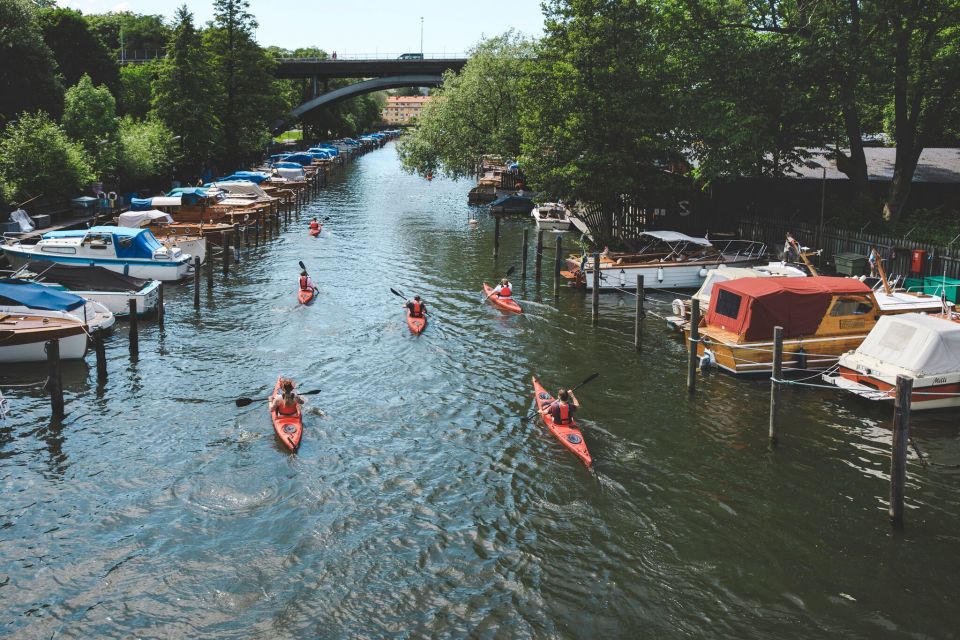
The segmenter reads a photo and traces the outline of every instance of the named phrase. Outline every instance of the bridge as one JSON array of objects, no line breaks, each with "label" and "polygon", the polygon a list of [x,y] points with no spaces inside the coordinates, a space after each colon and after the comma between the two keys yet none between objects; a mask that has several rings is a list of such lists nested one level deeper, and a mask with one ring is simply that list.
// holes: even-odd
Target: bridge
[{"label": "bridge", "polygon": [[[312,91],[314,97],[295,108],[284,118],[274,123],[272,128],[275,134],[282,132],[288,122],[316,109],[371,92],[404,87],[436,87],[442,83],[442,74],[447,70],[460,71],[467,62],[466,57],[425,57],[421,59],[400,58],[391,56],[390,58],[335,59],[329,58],[278,58],[275,74],[279,78],[309,78],[313,80]],[[365,78],[365,80],[330,91],[325,87],[329,78]],[[321,79],[325,90],[320,91]]]}]

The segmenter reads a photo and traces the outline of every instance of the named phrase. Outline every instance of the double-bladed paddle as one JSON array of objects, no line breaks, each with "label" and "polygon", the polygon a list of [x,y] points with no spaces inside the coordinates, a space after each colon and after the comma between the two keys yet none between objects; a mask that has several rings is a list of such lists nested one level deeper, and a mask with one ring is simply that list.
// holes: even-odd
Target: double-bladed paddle
[{"label": "double-bladed paddle", "polygon": [[[504,277],[509,278],[509,277],[515,270],[515,265],[509,268],[506,273]],[[493,295],[493,291],[491,293],[484,297],[483,301],[480,303],[482,304],[489,298]]]},{"label": "double-bladed paddle", "polygon": [[[247,406],[258,400],[269,400],[269,398],[263,399],[257,399],[246,397],[236,398],[235,403],[237,407],[242,407]],[[301,393],[296,394],[302,396],[303,396],[320,394],[321,390],[317,389]]]},{"label": "double-bladed paddle", "polygon": [[[307,274],[307,278],[309,275],[303,261],[302,260],[298,263],[299,265],[303,271],[303,272]],[[314,286],[314,288],[313,289],[315,293],[318,293],[318,289]]]},{"label": "double-bladed paddle", "polygon": [[[571,393],[576,390],[587,384],[597,378],[600,374],[599,372],[595,372],[589,376],[580,383],[568,390],[571,392]],[[528,420],[538,413],[538,408],[534,408],[532,411],[522,418],[524,420]]]}]

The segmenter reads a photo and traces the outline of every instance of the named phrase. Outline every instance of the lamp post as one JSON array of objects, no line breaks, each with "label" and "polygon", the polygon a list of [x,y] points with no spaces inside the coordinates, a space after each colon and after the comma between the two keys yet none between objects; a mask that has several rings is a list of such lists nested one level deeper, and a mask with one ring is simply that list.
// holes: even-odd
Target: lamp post
[{"label": "lamp post", "polygon": [[421,58],[423,55],[423,35],[424,19],[422,15],[421,17],[421,27],[420,50]]}]

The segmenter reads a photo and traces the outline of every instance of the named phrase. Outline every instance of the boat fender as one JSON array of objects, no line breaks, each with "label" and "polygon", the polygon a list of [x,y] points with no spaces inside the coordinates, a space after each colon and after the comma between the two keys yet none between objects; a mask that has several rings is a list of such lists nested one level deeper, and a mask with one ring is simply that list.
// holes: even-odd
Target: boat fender
[{"label": "boat fender", "polygon": [[624,269],[621,269],[619,273],[619,280],[621,288],[625,287],[626,283],[626,277]]},{"label": "boat fender", "polygon": [[698,273],[699,277],[702,278],[706,278],[708,272],[706,268],[701,268]]},{"label": "boat fender", "polygon": [[658,282],[663,282],[664,276],[663,267],[659,265],[657,272],[657,276]]},{"label": "boat fender", "polygon": [[129,274],[129,264],[124,264],[123,273],[123,274],[128,276]]},{"label": "boat fender", "polygon": [[699,366],[701,371],[708,370],[716,365],[715,357],[711,349],[704,349],[704,352],[699,361]]},{"label": "boat fender", "polygon": [[801,346],[796,353],[797,361],[797,367],[801,369],[807,369],[807,355],[805,351],[802,346]]},{"label": "boat fender", "polygon": [[671,304],[672,310],[674,315],[681,318],[685,318],[686,317],[684,301],[680,299],[674,299]]}]

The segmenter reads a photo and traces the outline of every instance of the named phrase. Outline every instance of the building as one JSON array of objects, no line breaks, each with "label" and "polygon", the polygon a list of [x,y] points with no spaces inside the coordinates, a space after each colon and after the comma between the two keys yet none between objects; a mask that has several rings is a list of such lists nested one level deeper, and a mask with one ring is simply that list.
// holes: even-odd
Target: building
[{"label": "building", "polygon": [[419,116],[424,105],[431,100],[431,96],[421,96],[392,96],[388,97],[382,115],[384,121],[389,124],[409,124]]}]

